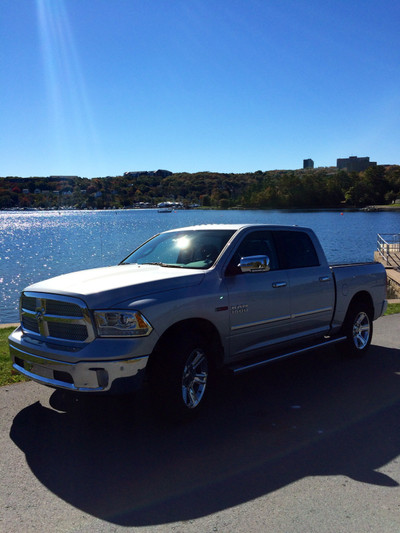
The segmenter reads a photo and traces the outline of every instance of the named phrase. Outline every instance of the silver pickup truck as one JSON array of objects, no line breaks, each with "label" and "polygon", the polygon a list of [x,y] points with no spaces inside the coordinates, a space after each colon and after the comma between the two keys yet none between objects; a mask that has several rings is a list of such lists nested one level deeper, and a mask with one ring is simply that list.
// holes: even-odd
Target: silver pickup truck
[{"label": "silver pickup truck", "polygon": [[161,407],[184,416],[194,414],[203,405],[210,376],[219,368],[225,367],[237,373],[315,348],[340,342],[349,356],[362,356],[370,345],[374,320],[383,314],[386,308],[386,275],[383,267],[376,263],[329,266],[320,244],[312,230],[306,228],[268,225],[200,225],[160,233],[140,246],[118,265],[81,271],[59,276],[27,287],[22,293],[20,301],[20,327],[9,336],[10,353],[16,370],[42,384],[74,391],[91,392],[138,388],[145,381],[152,387]]}]

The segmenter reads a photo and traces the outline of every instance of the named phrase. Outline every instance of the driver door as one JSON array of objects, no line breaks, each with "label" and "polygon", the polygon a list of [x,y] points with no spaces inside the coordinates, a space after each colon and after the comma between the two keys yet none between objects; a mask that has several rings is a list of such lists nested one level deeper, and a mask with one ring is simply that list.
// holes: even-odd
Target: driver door
[{"label": "driver door", "polygon": [[[285,339],[289,335],[291,322],[290,307],[290,290],[287,271],[279,269],[278,259],[271,231],[253,231],[246,235],[238,246],[232,257],[225,274],[229,300],[230,322],[230,352],[232,360],[244,358],[264,350],[270,345]],[[243,273],[238,266],[241,258],[251,256],[267,256],[269,260],[269,270]]]}]

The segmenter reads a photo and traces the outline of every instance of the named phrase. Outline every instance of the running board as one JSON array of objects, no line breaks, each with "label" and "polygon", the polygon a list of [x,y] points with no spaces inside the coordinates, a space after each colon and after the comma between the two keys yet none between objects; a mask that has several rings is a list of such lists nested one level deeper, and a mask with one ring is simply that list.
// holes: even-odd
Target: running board
[{"label": "running board", "polygon": [[246,362],[239,364],[230,366],[229,369],[233,374],[238,374],[242,372],[248,371],[261,366],[264,366],[270,363],[300,354],[316,349],[324,347],[330,345],[345,341],[348,338],[344,336],[332,339],[313,345],[309,346],[290,352],[286,353],[270,358],[264,360],[260,360],[251,362]]}]

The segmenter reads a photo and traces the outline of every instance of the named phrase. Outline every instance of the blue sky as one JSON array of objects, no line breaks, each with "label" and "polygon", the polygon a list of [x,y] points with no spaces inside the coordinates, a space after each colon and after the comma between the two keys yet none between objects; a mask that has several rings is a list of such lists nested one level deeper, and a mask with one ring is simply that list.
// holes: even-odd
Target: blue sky
[{"label": "blue sky", "polygon": [[303,159],[312,158],[317,166],[333,166],[338,157],[368,156],[379,164],[400,164],[400,3],[392,0],[162,0],[0,0],[0,66],[2,77],[0,88],[0,176],[78,175],[84,177],[119,175],[126,171],[166,169],[176,172],[216,171],[229,172],[301,168]]}]

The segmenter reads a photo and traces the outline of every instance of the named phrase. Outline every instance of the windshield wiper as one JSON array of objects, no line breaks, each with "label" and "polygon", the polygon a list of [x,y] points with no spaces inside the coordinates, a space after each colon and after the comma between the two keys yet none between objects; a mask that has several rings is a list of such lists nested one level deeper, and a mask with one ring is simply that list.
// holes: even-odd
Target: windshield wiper
[{"label": "windshield wiper", "polygon": [[169,264],[161,262],[147,262],[145,263],[140,263],[143,265],[152,265],[164,267],[169,268],[185,268],[181,265],[171,264]]}]

